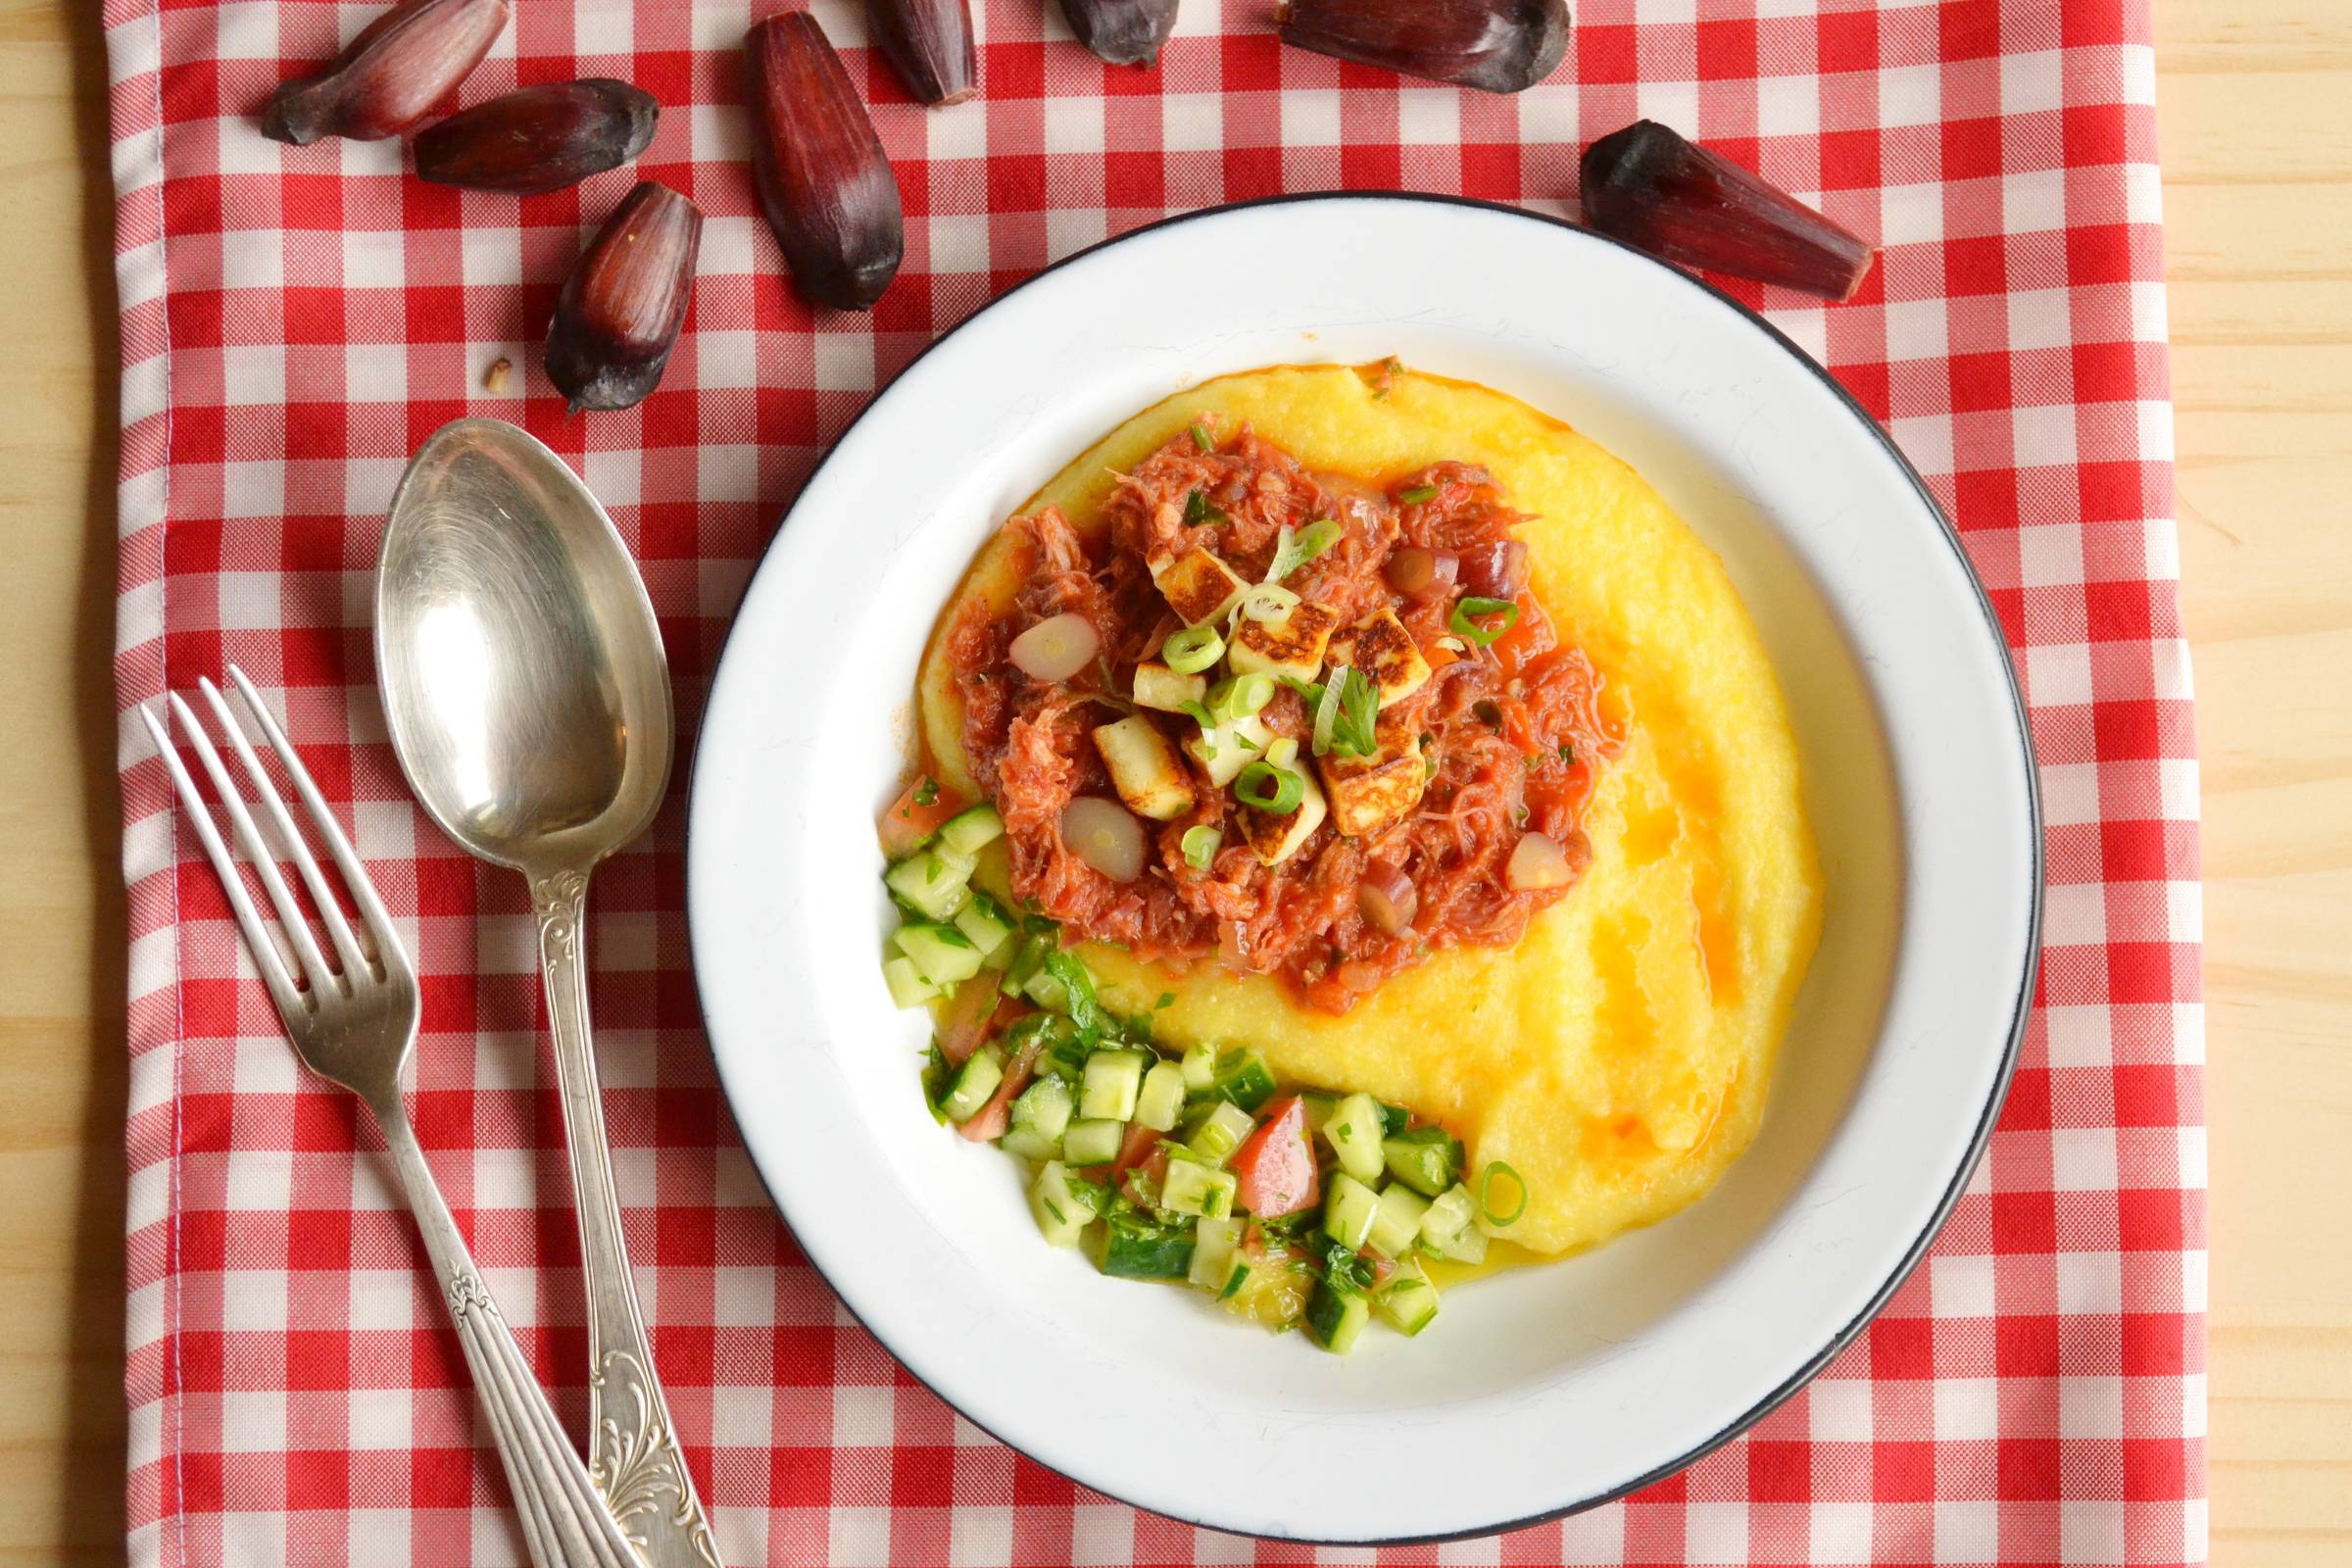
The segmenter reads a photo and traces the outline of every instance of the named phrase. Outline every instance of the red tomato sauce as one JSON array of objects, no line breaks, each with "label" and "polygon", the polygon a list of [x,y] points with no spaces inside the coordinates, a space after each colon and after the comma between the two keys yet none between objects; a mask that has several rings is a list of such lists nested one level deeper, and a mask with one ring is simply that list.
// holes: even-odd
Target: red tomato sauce
[{"label": "red tomato sauce", "polygon": [[[1591,853],[1580,826],[1596,768],[1622,744],[1599,707],[1601,679],[1582,651],[1562,643],[1525,583],[1524,546],[1509,549],[1519,520],[1484,469],[1446,462],[1380,483],[1306,468],[1288,453],[1247,431],[1208,450],[1182,435],[1122,477],[1106,506],[1108,528],[1086,539],[1054,508],[1008,520],[1021,583],[1007,614],[967,603],[951,627],[949,654],[965,707],[963,745],[975,778],[1005,819],[1014,894],[1077,937],[1125,945],[1142,957],[1181,965],[1213,957],[1234,971],[1275,975],[1309,1005],[1342,1014],[1389,977],[1457,943],[1508,948],[1569,887],[1513,888],[1505,869],[1523,833],[1551,837],[1580,871]],[[1281,529],[1328,517],[1341,525],[1336,543],[1285,580],[1290,589],[1351,619],[1393,609],[1434,668],[1427,683],[1395,706],[1419,735],[1429,776],[1417,808],[1367,838],[1343,837],[1328,820],[1279,865],[1264,866],[1232,820],[1245,807],[1189,757],[1198,803],[1179,820],[1151,823],[1144,874],[1118,883],[1080,858],[1059,838],[1060,811],[1078,794],[1116,798],[1090,732],[1129,711],[1134,668],[1182,624],[1155,589],[1148,561],[1204,545],[1251,583],[1270,568]],[[1086,616],[1102,641],[1095,665],[1062,682],[1034,681],[1007,659],[1011,640],[1041,619],[1070,612]],[[1391,935],[1359,909],[1358,884],[1376,870],[1389,885],[1399,869],[1418,895],[1408,928]],[[1385,574],[1392,554],[1408,547],[1458,555],[1461,580],[1399,594]],[[1450,620],[1464,592],[1515,602],[1520,619],[1487,648],[1454,635]],[[1312,721],[1298,694],[1283,689],[1260,717],[1305,747]],[[1222,845],[1204,870],[1188,864],[1181,840],[1196,825],[1221,829]],[[1174,741],[1193,724],[1184,715],[1142,710]],[[1213,503],[1214,521],[1187,525],[1187,504],[1198,492]]]}]

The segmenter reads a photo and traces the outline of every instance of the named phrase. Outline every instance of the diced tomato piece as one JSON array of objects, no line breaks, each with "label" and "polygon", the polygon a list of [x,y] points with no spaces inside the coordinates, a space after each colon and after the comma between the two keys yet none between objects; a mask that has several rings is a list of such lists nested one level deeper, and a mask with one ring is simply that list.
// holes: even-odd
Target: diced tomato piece
[{"label": "diced tomato piece", "polygon": [[[879,821],[879,836],[884,855],[894,861],[912,852],[970,803],[927,775],[910,783],[885,811]],[[928,792],[928,804],[919,798]]]},{"label": "diced tomato piece", "polygon": [[1001,1137],[1008,1130],[1011,1102],[1029,1083],[1045,1043],[1042,1035],[1033,1034],[1006,1067],[997,1091],[976,1114],[957,1128],[959,1135],[974,1142],[989,1142]]},{"label": "diced tomato piece", "polygon": [[1004,1000],[999,993],[994,972],[985,971],[960,983],[938,1024],[937,1039],[943,1055],[952,1064],[960,1064],[982,1044],[994,1036],[1007,1019],[1000,1019]]},{"label": "diced tomato piece", "polygon": [[1121,1150],[1113,1166],[1114,1175],[1122,1175],[1131,1168],[1146,1164],[1158,1150],[1159,1141],[1167,1135],[1134,1121],[1129,1126]]},{"label": "diced tomato piece", "polygon": [[1278,1102],[1235,1154],[1230,1165],[1239,1180],[1239,1206],[1259,1217],[1277,1217],[1313,1206],[1320,1200],[1319,1177],[1308,1134],[1304,1102],[1293,1095]]}]

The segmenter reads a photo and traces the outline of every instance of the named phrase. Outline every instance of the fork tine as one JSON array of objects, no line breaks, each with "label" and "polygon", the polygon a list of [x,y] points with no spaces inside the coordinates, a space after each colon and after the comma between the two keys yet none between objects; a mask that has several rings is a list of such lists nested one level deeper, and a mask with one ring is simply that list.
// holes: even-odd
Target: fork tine
[{"label": "fork tine", "polygon": [[[336,988],[336,980],[311,933],[301,909],[276,867],[274,858],[262,838],[215,747],[202,728],[196,714],[177,694],[167,694],[167,702],[182,726],[229,814],[239,843],[246,851],[308,977],[315,999]],[[265,792],[271,788],[265,779],[256,781]]]},{"label": "fork tine", "polygon": [[273,786],[270,782],[250,743],[216,685],[208,677],[199,677],[199,688],[233,748],[264,808],[288,849],[340,958],[345,976],[356,984],[361,976],[371,974],[368,960],[351,930],[321,869]]},{"label": "fork tine", "polygon": [[235,863],[197,789],[172,742],[167,726],[143,704],[137,710],[171,776],[184,811],[220,881],[258,971],[289,1028],[306,1007],[236,869]]},{"label": "fork tine", "polygon": [[408,971],[410,967],[405,946],[362,862],[316,785],[253,685],[238,666],[230,664],[225,673],[239,691],[267,740],[281,760],[328,852],[335,861],[389,973]]}]

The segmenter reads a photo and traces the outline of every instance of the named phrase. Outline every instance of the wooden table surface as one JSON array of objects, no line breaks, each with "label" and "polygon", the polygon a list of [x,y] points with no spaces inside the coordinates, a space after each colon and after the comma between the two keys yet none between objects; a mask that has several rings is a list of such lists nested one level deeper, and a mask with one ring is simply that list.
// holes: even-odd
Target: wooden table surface
[{"label": "wooden table surface", "polygon": [[[2331,0],[2156,0],[2183,580],[2195,661],[2204,795],[2211,1141],[2211,1514],[2216,1564],[2293,1568],[2352,1564],[2352,1227],[2341,1218],[2352,1183],[2352,4]],[[9,308],[0,314],[0,517],[9,604],[0,638],[0,1564],[121,1560],[123,951],[111,676],[116,360],[103,54],[92,0],[0,0],[0,206],[11,227]]]}]

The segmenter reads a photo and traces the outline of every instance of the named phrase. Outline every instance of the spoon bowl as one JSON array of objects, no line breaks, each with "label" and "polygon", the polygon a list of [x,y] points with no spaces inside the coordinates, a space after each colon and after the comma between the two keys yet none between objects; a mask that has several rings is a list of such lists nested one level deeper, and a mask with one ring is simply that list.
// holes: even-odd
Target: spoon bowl
[{"label": "spoon bowl", "polygon": [[644,831],[663,797],[673,750],[673,719],[665,660],[657,621],[626,547],[597,500],[553,451],[502,420],[463,419],[442,427],[416,454],[394,498],[382,552],[376,601],[377,661],[391,739],[413,790],[442,830],[474,856],[532,874],[589,867]]},{"label": "spoon bowl", "polygon": [[589,876],[597,862],[643,832],[662,801],[673,750],[673,710],[660,629],[629,551],[595,497],[552,451],[515,426],[492,419],[461,419],[443,427],[416,453],[394,497],[379,563],[376,605],[377,673],[392,743],[413,790],[443,832],[476,857],[522,872],[531,889],[588,1295],[590,1474],[632,1525],[644,1568],[710,1568],[719,1560],[661,1390],[629,1269],[604,1122],[590,1026],[585,926]]}]

